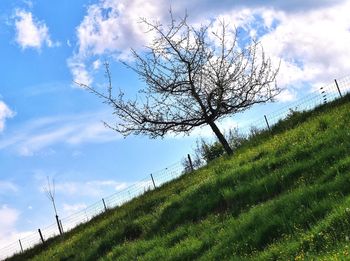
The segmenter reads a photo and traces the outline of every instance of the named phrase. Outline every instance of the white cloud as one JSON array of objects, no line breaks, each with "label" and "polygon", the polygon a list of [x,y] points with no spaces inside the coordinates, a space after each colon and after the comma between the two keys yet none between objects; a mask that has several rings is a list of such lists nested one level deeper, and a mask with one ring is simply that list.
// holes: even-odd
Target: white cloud
[{"label": "white cloud", "polygon": [[18,148],[20,155],[25,156],[33,156],[35,152],[39,151],[54,144],[58,142],[61,142],[74,131],[74,127],[70,126],[64,126],[59,128],[46,131],[27,137],[27,139],[20,142],[20,144]]},{"label": "white cloud", "polygon": [[282,59],[281,70],[281,75],[284,79],[279,78],[283,84],[290,84],[302,81],[311,83],[328,81],[336,77],[347,75],[350,70],[350,65],[348,61],[350,58],[350,51],[348,47],[350,44],[350,21],[348,18],[348,11],[350,7],[350,1],[347,1],[342,4],[326,8],[320,8],[306,12],[294,13],[285,13],[281,14],[276,12],[272,15],[278,24],[275,29],[264,35],[261,39],[267,53],[274,57]]},{"label": "white cloud", "polygon": [[51,39],[49,34],[49,30],[47,26],[43,21],[39,21],[34,18],[33,17],[32,13],[18,8],[15,12],[16,41],[23,49],[29,48],[40,49],[44,44],[49,47],[59,46],[59,43],[54,43]]},{"label": "white cloud", "polygon": [[87,7],[87,13],[81,23],[76,29],[76,33],[78,40],[78,51],[71,56],[67,62],[72,74],[74,81],[87,84],[90,84],[92,80],[92,71],[98,69],[100,66],[93,57],[106,55],[110,55],[114,58],[126,60],[130,59],[129,52],[130,48],[140,48],[150,39],[150,35],[144,33],[147,29],[144,24],[139,23],[141,17],[147,17],[153,20],[161,18],[162,15],[166,14],[170,4],[165,2],[160,2],[155,5],[152,1],[132,0],[104,0]]},{"label": "white cloud", "polygon": [[24,156],[43,155],[50,155],[56,152],[50,147],[58,144],[75,145],[92,142],[97,143],[102,143],[117,140],[121,137],[117,133],[105,127],[101,121],[105,114],[100,112],[101,113],[90,113],[65,116],[61,116],[49,118],[43,118],[34,120],[24,125],[19,133],[9,133],[0,142],[0,149],[9,148],[16,151],[20,155]]},{"label": "white cloud", "polygon": [[8,234],[9,234],[14,230],[16,222],[18,219],[20,213],[18,210],[11,208],[10,208],[6,205],[2,205],[0,208],[0,231],[1,235],[0,237],[1,239],[6,238],[5,235]]},{"label": "white cloud", "polygon": [[[23,238],[33,233],[32,231],[26,231],[20,232],[16,230],[16,225],[19,220],[20,215],[20,211],[14,208],[12,208],[6,205],[1,205],[0,208],[0,249],[9,245],[10,243],[17,242],[19,238]],[[3,249],[0,253],[0,258],[4,258],[8,255],[9,256],[13,253],[14,247],[12,244],[10,249]],[[18,245],[16,244],[17,250],[20,250]]]},{"label": "white cloud", "polygon": [[[226,12],[228,10],[237,9],[235,10],[246,8],[251,9],[255,9],[263,7],[278,10],[289,13],[304,12],[334,5],[345,1],[341,0],[321,0],[317,1],[313,0],[286,0],[282,1],[278,0],[267,0],[263,1],[259,0],[238,0],[234,1],[228,0],[215,1],[209,0],[196,0],[190,1],[182,0],[178,0],[177,5],[172,8],[181,13],[182,15],[184,10],[187,10],[189,15],[200,17],[211,15],[212,16],[217,14]],[[169,8],[171,2],[167,2]]]},{"label": "white cloud", "polygon": [[[258,4],[254,1],[248,1],[244,8],[237,8],[233,10],[229,8],[214,19],[213,26],[218,19],[225,19],[225,21],[232,21],[242,29],[246,30],[248,34],[256,36],[261,42],[267,56],[271,58],[275,65],[280,64],[280,70],[277,79],[278,86],[286,88],[280,95],[278,100],[283,101],[288,101],[292,100],[296,93],[296,89],[304,87],[306,82],[311,86],[320,85],[320,83],[328,82],[332,79],[348,75],[350,68],[348,61],[350,58],[350,50],[348,47],[350,44],[350,21],[348,18],[348,11],[350,8],[350,1],[336,1],[332,3],[329,1],[325,1],[321,4],[315,4],[313,9],[310,1],[301,4],[306,8],[301,12],[292,8],[288,2],[279,8],[275,6],[269,6],[273,1],[264,2],[264,6]],[[289,88],[293,85],[293,89]]]},{"label": "white cloud", "polygon": [[87,126],[81,126],[80,130],[75,133],[75,134],[70,136],[67,140],[68,143],[73,144],[80,144],[86,142],[92,141],[97,142],[106,142],[110,141],[114,139],[112,134],[116,134],[117,133],[113,132],[105,127],[101,122],[97,122]]},{"label": "white cloud", "polygon": [[127,50],[131,47],[139,47],[144,43],[145,39],[144,33],[146,29],[143,25],[139,23],[141,17],[158,17],[162,13],[160,10],[162,4],[155,5],[149,1],[135,0],[131,1],[125,0],[108,0],[89,6],[87,10],[87,14],[81,23],[77,28],[77,35],[79,42],[79,55],[99,55],[107,53],[120,52]]},{"label": "white cloud", "polygon": [[282,90],[282,91],[277,97],[277,101],[284,102],[288,102],[293,101],[295,100],[297,96],[296,97],[296,92],[290,89],[284,89],[286,90]]},{"label": "white cloud", "polygon": [[94,70],[98,70],[99,69],[101,65],[101,61],[98,59],[94,61],[93,64],[93,68]]},{"label": "white cloud", "polygon": [[15,116],[15,113],[2,101],[0,101],[0,133],[4,130],[5,126],[5,123],[6,119],[11,118]]},{"label": "white cloud", "polygon": [[[100,67],[93,63],[102,57],[129,59],[128,50],[132,47],[140,50],[153,36],[145,33],[145,28],[138,22],[140,17],[146,17],[153,21],[157,20],[165,24],[168,19],[168,10],[171,5],[175,17],[182,17],[185,11],[188,11],[191,22],[198,24],[209,19],[215,20],[219,18],[229,22],[233,25],[247,31],[248,35],[260,38],[266,52],[274,61],[276,65],[280,62],[280,72],[277,79],[280,87],[287,87],[291,85],[302,86],[305,81],[313,84],[348,74],[350,68],[349,59],[350,29],[348,14],[350,7],[349,1],[342,0],[332,1],[328,0],[320,1],[278,1],[272,0],[263,2],[254,0],[244,1],[223,1],[219,2],[205,1],[190,1],[178,0],[175,5],[168,1],[159,1],[155,5],[154,1],[128,0],[100,0],[99,2],[88,7],[86,15],[76,30],[78,40],[77,45],[77,50],[68,61],[73,77],[76,81],[91,84],[93,79],[92,74],[95,69]],[[287,98],[286,91],[283,98]],[[293,98],[289,94],[288,99]]]},{"label": "white cloud", "polygon": [[69,216],[81,210],[86,209],[87,205],[85,203],[71,204],[64,203],[63,206],[63,212],[64,212],[63,216]]},{"label": "white cloud", "polygon": [[[88,71],[84,62],[82,59],[77,57],[78,56],[73,56],[67,60],[67,64],[70,70],[73,77],[73,81],[77,83],[85,84],[86,85],[90,85],[92,82],[92,77]],[[73,86],[75,87],[79,87],[78,85],[74,84]]]},{"label": "white cloud", "polygon": [[56,182],[55,188],[57,193],[63,193],[66,195],[82,196],[97,197],[105,196],[106,190],[111,189],[114,191],[118,191],[122,190],[130,184],[125,182],[120,182],[112,180],[92,180],[94,181],[78,182]]},{"label": "white cloud", "polygon": [[18,187],[12,182],[6,181],[1,181],[0,179],[0,194],[4,194],[10,192],[16,192],[18,191]]}]

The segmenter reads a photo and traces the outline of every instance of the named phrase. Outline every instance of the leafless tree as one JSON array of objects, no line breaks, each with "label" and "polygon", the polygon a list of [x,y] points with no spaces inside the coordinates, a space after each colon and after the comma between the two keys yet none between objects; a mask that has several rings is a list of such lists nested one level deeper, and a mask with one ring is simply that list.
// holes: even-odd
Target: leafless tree
[{"label": "leafless tree", "polygon": [[44,190],[48,198],[51,202],[53,206],[55,214],[55,216],[58,228],[60,235],[63,235],[63,228],[61,220],[60,220],[58,215],[57,212],[55,198],[55,181],[53,178],[51,182],[50,183],[50,179],[47,175],[47,184],[48,185],[44,186]]},{"label": "leafless tree", "polygon": [[44,188],[46,195],[51,202],[53,206],[54,210],[56,216],[58,216],[56,207],[55,196],[55,181],[53,178],[51,182],[50,183],[50,179],[47,175],[47,184]]},{"label": "leafless tree", "polygon": [[188,133],[198,126],[209,125],[228,154],[232,154],[233,150],[217,125],[217,120],[226,116],[241,112],[256,104],[271,101],[279,92],[275,79],[279,68],[273,67],[270,59],[265,57],[265,53],[259,42],[251,41],[245,48],[240,48],[236,30],[231,30],[229,25],[222,20],[218,30],[212,30],[210,25],[192,26],[188,23],[186,16],[178,21],[174,20],[172,13],[169,26],[158,23],[152,23],[145,19],[140,20],[150,29],[146,32],[155,35],[152,42],[146,47],[146,51],[140,53],[132,49],[134,62],[124,64],[136,72],[140,78],[146,83],[146,87],[140,90],[138,96],[134,99],[126,99],[122,90],[115,97],[112,93],[111,74],[107,63],[106,70],[109,81],[109,85],[106,93],[81,83],[79,85],[85,87],[98,96],[107,104],[113,108],[115,114],[119,119],[115,125],[105,124],[109,127],[126,136],[130,134],[146,134],[153,138],[162,137],[168,133]]}]

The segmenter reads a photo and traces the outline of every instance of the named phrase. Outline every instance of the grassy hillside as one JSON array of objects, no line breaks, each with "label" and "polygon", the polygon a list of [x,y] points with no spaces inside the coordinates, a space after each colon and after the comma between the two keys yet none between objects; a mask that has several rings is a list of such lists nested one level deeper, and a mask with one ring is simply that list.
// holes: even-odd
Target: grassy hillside
[{"label": "grassy hillside", "polygon": [[44,246],[39,246],[9,260],[208,260],[298,260],[309,259],[326,260],[349,259],[350,235],[350,95],[341,100],[322,106],[311,112],[295,114],[273,128],[273,134],[266,132],[255,137],[238,150],[234,156],[221,158],[201,169],[180,178],[140,197],[119,208],[111,210],[104,214],[66,234],[63,239],[59,238],[52,239]]}]

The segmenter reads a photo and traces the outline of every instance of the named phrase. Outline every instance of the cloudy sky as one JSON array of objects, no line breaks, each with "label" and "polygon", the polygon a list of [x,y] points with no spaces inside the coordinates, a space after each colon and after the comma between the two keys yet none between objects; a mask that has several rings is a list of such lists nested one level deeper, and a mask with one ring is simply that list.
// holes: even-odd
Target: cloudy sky
[{"label": "cloudy sky", "polygon": [[[106,60],[110,62],[114,86],[133,93],[143,85],[135,74],[120,64],[120,60],[128,60],[130,47],[139,50],[151,39],[139,22],[141,16],[153,21],[168,22],[170,6],[175,17],[182,17],[187,10],[191,24],[210,23],[214,26],[220,18],[229,22],[244,34],[258,39],[262,44],[266,53],[274,60],[281,62],[278,85],[284,89],[276,104],[267,106],[265,110],[272,110],[296,100],[326,82],[348,75],[350,71],[350,1],[335,0],[269,1],[245,0],[230,1],[140,0],[63,0],[59,1],[29,0],[0,0],[0,69],[1,74],[0,89],[0,248],[22,235],[54,222],[52,208],[42,189],[47,175],[56,180],[58,210],[61,216],[65,216],[90,204],[109,194],[145,177],[152,172],[179,161],[194,148],[196,137],[209,135],[208,130],[195,131],[191,137],[167,137],[162,140],[152,140],[146,137],[130,137],[123,139],[116,133],[104,127],[101,121],[113,121],[111,111],[95,97],[71,83],[75,81],[99,87],[105,84],[103,64]],[[239,126],[244,120],[244,115],[227,119],[223,124],[227,126]]]}]

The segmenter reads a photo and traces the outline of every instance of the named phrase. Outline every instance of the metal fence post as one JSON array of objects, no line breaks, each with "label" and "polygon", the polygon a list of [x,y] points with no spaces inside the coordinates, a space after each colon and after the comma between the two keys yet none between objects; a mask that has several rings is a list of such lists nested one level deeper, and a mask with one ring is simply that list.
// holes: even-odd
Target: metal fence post
[{"label": "metal fence post", "polygon": [[154,179],[152,174],[150,174],[152,180],[153,186],[154,184],[154,189],[156,189],[156,187]]},{"label": "metal fence post", "polygon": [[264,115],[265,121],[269,130],[270,131],[271,131],[269,123],[267,118],[266,115]]},{"label": "metal fence post", "polygon": [[188,156],[188,160],[190,165],[191,171],[195,171],[194,170],[193,164],[191,159],[190,154],[186,155]]},{"label": "metal fence post", "polygon": [[22,254],[24,252],[23,249],[22,244],[20,239],[19,238],[19,243],[21,250]]},{"label": "metal fence post", "polygon": [[105,213],[107,210],[107,209],[104,198],[102,198],[102,200],[104,207]]},{"label": "metal fence post", "polygon": [[334,80],[339,94],[341,96],[339,97],[343,97],[338,84],[336,79]]},{"label": "metal fence post", "polygon": [[44,245],[45,242],[41,231],[39,227],[38,232],[39,234],[42,242]]}]

